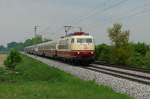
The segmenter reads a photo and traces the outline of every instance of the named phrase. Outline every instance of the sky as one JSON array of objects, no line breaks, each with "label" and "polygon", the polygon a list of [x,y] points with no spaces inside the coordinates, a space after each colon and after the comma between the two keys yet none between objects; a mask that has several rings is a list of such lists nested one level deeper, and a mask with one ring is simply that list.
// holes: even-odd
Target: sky
[{"label": "sky", "polygon": [[[149,22],[150,14],[150,0],[0,0],[0,45],[5,45],[10,42],[14,41],[19,42],[25,41],[25,40],[34,36],[34,26],[36,25],[38,26],[37,33],[41,35],[46,38],[55,40],[61,36],[65,35],[63,26],[70,25],[76,27],[82,27],[84,31],[93,35],[95,40],[96,44],[106,43],[110,43],[108,36],[107,29],[115,23],[119,23],[123,25],[123,30],[130,30],[130,41],[135,42],[139,42],[137,41],[143,42],[150,43],[150,38],[149,40],[150,34],[150,20]],[[78,28],[74,28],[69,32],[78,31]]]}]

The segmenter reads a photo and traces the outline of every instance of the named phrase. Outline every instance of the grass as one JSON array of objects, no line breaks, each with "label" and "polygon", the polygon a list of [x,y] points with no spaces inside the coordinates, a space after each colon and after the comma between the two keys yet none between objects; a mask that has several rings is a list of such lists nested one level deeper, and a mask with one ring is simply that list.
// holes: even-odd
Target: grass
[{"label": "grass", "polygon": [[7,70],[3,68],[0,69],[0,98],[5,99],[132,99],[132,98],[126,95],[114,92],[113,90],[107,87],[103,86],[99,86],[93,81],[83,81],[76,77],[52,67],[48,67],[48,65],[42,63],[26,56],[22,55],[23,61],[19,64],[16,67],[16,72],[13,72],[9,70]]}]

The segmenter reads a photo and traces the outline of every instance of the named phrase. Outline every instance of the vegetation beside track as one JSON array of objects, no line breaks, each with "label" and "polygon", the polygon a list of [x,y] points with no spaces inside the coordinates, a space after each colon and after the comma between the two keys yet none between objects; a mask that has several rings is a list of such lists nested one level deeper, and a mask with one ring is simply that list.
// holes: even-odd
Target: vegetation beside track
[{"label": "vegetation beside track", "polygon": [[114,24],[113,27],[108,29],[108,31],[109,37],[111,41],[111,45],[104,44],[98,45],[96,47],[96,59],[105,63],[109,65],[110,64],[116,65],[125,66],[131,67],[138,68],[150,69],[150,46],[144,43],[133,43],[129,42],[129,30],[125,31],[122,30],[122,25],[120,24]]},{"label": "vegetation beside track", "polygon": [[[97,61],[101,61],[102,64],[109,65],[113,65],[124,66],[129,67],[133,68],[131,67],[142,69],[146,69],[150,70],[150,50],[149,46],[144,43],[129,43],[129,47],[130,45],[132,52],[131,50],[131,54],[128,60],[130,60],[127,63],[121,64],[118,62],[114,62],[114,59],[112,57],[113,46],[105,44],[101,44],[96,46],[96,59]],[[123,56],[121,57],[127,57],[123,55],[127,55],[125,54],[120,54],[123,53],[128,53],[128,50],[124,51],[126,52],[119,52],[118,54]]]},{"label": "vegetation beside track", "polygon": [[26,56],[22,55],[22,59],[21,63],[17,64],[15,71],[8,70],[3,68],[0,68],[0,96],[4,99],[53,99],[101,99],[129,99],[131,98],[126,95],[121,94],[113,91],[109,88],[104,86],[99,86],[94,83],[94,81],[83,81],[77,78],[55,68],[50,67],[47,65],[33,59]]}]

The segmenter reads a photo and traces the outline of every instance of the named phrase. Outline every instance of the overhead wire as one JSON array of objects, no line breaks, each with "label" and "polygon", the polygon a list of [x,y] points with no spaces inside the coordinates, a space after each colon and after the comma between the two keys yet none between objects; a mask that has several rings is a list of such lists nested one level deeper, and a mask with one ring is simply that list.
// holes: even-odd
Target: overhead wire
[{"label": "overhead wire", "polygon": [[[91,12],[92,12],[98,8],[99,7],[99,3],[98,5],[89,11],[87,12],[89,13],[85,13],[81,16],[73,18],[70,22],[67,22],[68,23],[73,23],[73,21],[78,20],[80,20],[78,18],[85,17],[83,16],[87,14],[87,15]],[[39,32],[43,32],[46,31],[50,29],[50,27],[47,27],[43,30]],[[111,0],[108,0],[102,3],[102,5],[104,5],[109,1]],[[60,28],[55,31],[56,32],[57,32],[63,28],[62,25]],[[64,23],[65,25],[66,23],[66,22]]]},{"label": "overhead wire", "polygon": [[84,18],[84,17],[88,15],[92,12],[93,12],[99,8],[100,6],[101,5],[106,6],[106,5],[109,1],[113,1],[111,0],[106,0],[108,1],[105,0],[105,2],[102,2],[100,5],[98,2],[98,5],[92,9],[85,13],[81,13],[83,14],[80,16],[78,16],[72,19],[73,20],[68,22],[71,23],[73,23],[77,21],[75,20],[80,20]]},{"label": "overhead wire", "polygon": [[86,20],[92,16],[94,16],[98,13],[102,14],[100,13],[107,11],[120,5],[126,2],[127,1],[129,0],[122,0],[118,2],[116,2],[116,3],[109,6],[101,10],[99,10],[99,9],[90,14],[91,15],[86,16],[80,20],[75,23],[78,24]]},{"label": "overhead wire", "polygon": [[[100,13],[105,12],[120,5],[128,1],[129,0],[122,0],[118,2],[116,2],[116,3],[109,6],[101,10],[97,10],[97,7],[94,8],[92,12],[92,10],[89,10],[93,13],[88,13],[88,15],[83,14],[85,15],[82,17],[80,15],[80,19],[76,20],[78,21],[74,20],[76,21],[71,23],[75,23],[78,24],[86,20],[91,17],[96,15],[98,13],[102,14]],[[117,19],[123,19],[128,17],[132,17],[137,15],[140,14],[148,12],[147,11],[147,10],[150,11],[150,9],[145,10],[142,10],[142,11],[131,14],[132,15],[124,16]],[[56,33],[63,29],[63,27],[61,27],[54,32]],[[133,11],[136,10],[136,6],[133,10]],[[45,31],[49,29],[50,28],[46,28]]]},{"label": "overhead wire", "polygon": [[[89,18],[97,13],[104,12],[116,7],[129,0],[119,0],[121,1],[117,2],[116,3],[109,6],[101,10],[98,9],[97,11],[96,8],[92,9],[96,11],[92,11],[92,13],[88,13],[88,15],[84,15],[86,16],[81,19],[77,21],[76,20],[76,24],[80,22],[81,24],[81,21],[85,20]],[[72,21],[72,23],[73,23],[73,22]]]},{"label": "overhead wire", "polygon": [[[150,10],[150,8],[149,8],[145,10],[146,7],[143,7],[145,8],[141,11],[136,11],[136,12],[133,10],[135,10],[140,7],[136,7],[132,9],[131,8],[130,13],[132,11],[135,13],[131,13],[130,15],[120,17],[113,19],[109,20],[105,20],[107,21],[107,23],[112,21],[113,20],[121,20],[122,18],[122,20],[132,17],[134,17],[143,13],[149,12]],[[150,4],[145,4],[142,6],[146,6]],[[95,29],[97,29],[96,27]],[[104,25],[104,24],[103,23],[103,25]],[[94,25],[94,27],[95,27],[95,26]]]}]

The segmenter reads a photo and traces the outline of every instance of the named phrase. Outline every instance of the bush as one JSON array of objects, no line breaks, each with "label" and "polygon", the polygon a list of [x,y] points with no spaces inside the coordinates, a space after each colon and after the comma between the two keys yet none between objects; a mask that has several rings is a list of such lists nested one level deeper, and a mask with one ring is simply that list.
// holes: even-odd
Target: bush
[{"label": "bush", "polygon": [[130,59],[131,59],[131,64],[130,62],[129,66],[132,67],[142,68],[143,64],[143,56],[141,54],[137,53],[134,52]]},{"label": "bush", "polygon": [[131,57],[131,64],[128,64],[132,67],[145,68],[150,68],[150,54],[149,56],[150,52],[149,46],[144,43],[137,42],[139,43],[130,43],[131,47],[132,45],[133,51],[133,55]]},{"label": "bush", "polygon": [[105,44],[100,44],[102,45],[97,45],[96,48],[96,59],[102,61],[109,62],[110,61],[111,53],[111,47]]},{"label": "bush", "polygon": [[142,55],[142,56],[146,56],[145,55],[149,49],[149,46],[144,43],[143,43],[137,42],[139,43],[133,44],[132,45],[134,48],[135,53],[138,53]]},{"label": "bush", "polygon": [[15,67],[20,61],[21,63],[21,58],[20,54],[17,50],[13,49],[12,49],[9,54],[5,61],[4,62],[5,66],[9,68],[10,69],[15,69]]},{"label": "bush", "polygon": [[132,53],[133,55],[133,50],[131,46],[129,45],[124,46],[120,47],[109,46],[105,44],[101,44],[101,45],[96,46],[96,59],[102,61],[103,61],[109,64],[114,64],[129,65],[131,62],[131,56],[133,56]]},{"label": "bush", "polygon": [[112,50],[112,54],[111,63],[116,64],[123,65],[127,65],[131,63],[131,57],[133,53],[133,52],[132,48],[128,45],[124,47],[114,47]]},{"label": "bush", "polygon": [[150,69],[150,51],[147,51],[146,55],[145,55],[143,63],[144,65],[144,67],[146,67]]}]

